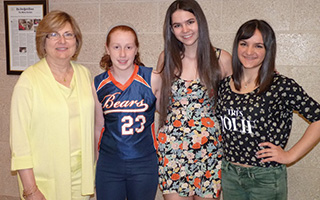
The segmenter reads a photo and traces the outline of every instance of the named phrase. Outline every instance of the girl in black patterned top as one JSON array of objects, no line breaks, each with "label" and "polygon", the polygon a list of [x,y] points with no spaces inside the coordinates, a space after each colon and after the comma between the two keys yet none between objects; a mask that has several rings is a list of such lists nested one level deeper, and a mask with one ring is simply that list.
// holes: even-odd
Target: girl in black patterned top
[{"label": "girl in black patterned top", "polygon": [[[239,29],[234,40],[233,55],[233,75],[224,79],[221,83],[218,91],[217,114],[220,124],[223,137],[224,159],[222,166],[222,187],[224,200],[247,200],[257,199],[287,200],[287,180],[286,165],[297,161],[317,144],[320,138],[320,105],[308,95],[294,80],[275,73],[276,41],[274,32],[268,23],[262,20],[253,19],[243,24]],[[293,110],[298,112],[311,123],[303,136],[289,151],[284,150],[288,140],[292,126]]]}]

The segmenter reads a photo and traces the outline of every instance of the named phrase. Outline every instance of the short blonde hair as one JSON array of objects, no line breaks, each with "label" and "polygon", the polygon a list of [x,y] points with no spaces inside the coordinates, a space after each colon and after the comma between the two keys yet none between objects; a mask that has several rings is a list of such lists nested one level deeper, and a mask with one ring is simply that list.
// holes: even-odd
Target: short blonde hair
[{"label": "short blonde hair", "polygon": [[76,49],[75,53],[72,57],[71,60],[76,60],[78,55],[79,55],[82,44],[82,35],[79,27],[77,23],[73,17],[67,13],[62,11],[56,10],[48,13],[40,22],[36,32],[36,47],[38,56],[40,59],[45,57],[46,54],[45,47],[46,38],[49,33],[57,31],[62,28],[66,23],[70,23],[71,26],[75,35],[76,41]]}]

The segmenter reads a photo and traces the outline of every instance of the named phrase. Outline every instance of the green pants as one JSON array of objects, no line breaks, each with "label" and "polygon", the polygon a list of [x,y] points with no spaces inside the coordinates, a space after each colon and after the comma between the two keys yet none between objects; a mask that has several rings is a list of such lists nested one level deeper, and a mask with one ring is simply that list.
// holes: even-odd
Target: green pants
[{"label": "green pants", "polygon": [[266,168],[260,167],[242,167],[223,160],[222,165],[222,182],[223,200],[287,200],[287,175],[286,166],[282,165],[278,167],[270,167]]}]

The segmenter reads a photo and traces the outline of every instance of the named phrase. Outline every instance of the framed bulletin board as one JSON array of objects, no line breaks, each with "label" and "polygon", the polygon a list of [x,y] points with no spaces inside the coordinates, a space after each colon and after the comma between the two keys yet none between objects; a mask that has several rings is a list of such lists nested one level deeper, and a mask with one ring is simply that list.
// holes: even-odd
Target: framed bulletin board
[{"label": "framed bulletin board", "polygon": [[4,3],[5,24],[6,46],[7,74],[20,74],[29,66],[33,64],[39,60],[36,52],[36,48],[35,37],[37,28],[39,23],[47,13],[47,0],[31,0],[33,1],[25,0],[16,1],[10,0],[5,0]]}]

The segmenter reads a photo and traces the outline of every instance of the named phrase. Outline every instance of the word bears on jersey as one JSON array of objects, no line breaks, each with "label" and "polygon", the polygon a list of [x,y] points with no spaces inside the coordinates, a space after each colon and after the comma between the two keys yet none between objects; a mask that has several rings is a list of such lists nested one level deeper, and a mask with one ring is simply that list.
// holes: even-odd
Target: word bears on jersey
[{"label": "word bears on jersey", "polygon": [[[105,96],[105,102],[103,106],[104,109],[108,109],[104,111],[104,114],[120,112],[145,112],[149,108],[148,104],[144,103],[144,99],[140,100],[141,101],[136,100],[132,100],[118,101],[114,102],[114,100],[116,97],[116,95],[122,94],[119,92],[115,92],[117,93],[110,94]],[[137,108],[131,108],[134,106],[139,107]],[[124,108],[129,108],[127,109],[122,109]],[[121,109],[116,109],[119,108]]]}]

